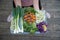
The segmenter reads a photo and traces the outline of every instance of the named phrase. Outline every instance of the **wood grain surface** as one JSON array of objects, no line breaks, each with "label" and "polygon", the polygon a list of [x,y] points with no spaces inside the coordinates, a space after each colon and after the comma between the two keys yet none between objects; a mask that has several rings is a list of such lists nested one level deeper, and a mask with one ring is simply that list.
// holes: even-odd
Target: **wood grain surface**
[{"label": "wood grain surface", "polygon": [[10,25],[11,24],[6,21],[6,20],[12,9],[12,0],[0,0],[0,40],[60,40],[60,0],[41,0],[41,3],[44,9],[51,14],[51,18],[49,19],[48,20],[48,24],[49,24],[48,28],[48,32],[44,34],[41,34],[37,35],[39,34],[35,35],[30,35],[32,34],[28,35],[24,35],[18,34],[15,35],[10,33],[10,28],[9,30]]}]

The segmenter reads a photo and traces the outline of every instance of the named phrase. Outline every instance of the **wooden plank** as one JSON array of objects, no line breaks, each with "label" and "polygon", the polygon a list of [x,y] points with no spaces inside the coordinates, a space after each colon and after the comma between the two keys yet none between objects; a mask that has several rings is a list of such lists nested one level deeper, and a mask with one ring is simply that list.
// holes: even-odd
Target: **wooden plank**
[{"label": "wooden plank", "polygon": [[45,36],[47,37],[44,36],[28,36],[24,35],[26,36],[20,35],[1,35],[1,39],[4,40],[59,40],[60,38],[60,37],[51,37],[53,36],[50,37]]},{"label": "wooden plank", "polygon": [[0,35],[3,34],[9,34],[10,32],[10,30],[6,28],[2,29],[1,27],[0,31]]}]

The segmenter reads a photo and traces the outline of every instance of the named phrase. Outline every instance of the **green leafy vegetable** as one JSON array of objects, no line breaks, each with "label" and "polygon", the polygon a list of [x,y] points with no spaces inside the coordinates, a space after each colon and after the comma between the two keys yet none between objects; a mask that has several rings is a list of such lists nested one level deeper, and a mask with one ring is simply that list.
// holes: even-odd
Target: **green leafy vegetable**
[{"label": "green leafy vegetable", "polygon": [[11,29],[14,33],[23,32],[23,12],[21,7],[17,6],[15,9],[14,7],[12,13],[13,11],[13,20],[11,22],[11,28],[10,26]]},{"label": "green leafy vegetable", "polygon": [[[34,33],[38,30],[36,26],[36,23],[35,22],[29,23],[28,22],[24,20],[23,24],[24,30],[25,32],[29,32],[33,34]],[[29,12],[34,13],[34,16],[36,12],[34,8],[30,7],[27,8],[24,8],[24,13],[25,13]]]}]

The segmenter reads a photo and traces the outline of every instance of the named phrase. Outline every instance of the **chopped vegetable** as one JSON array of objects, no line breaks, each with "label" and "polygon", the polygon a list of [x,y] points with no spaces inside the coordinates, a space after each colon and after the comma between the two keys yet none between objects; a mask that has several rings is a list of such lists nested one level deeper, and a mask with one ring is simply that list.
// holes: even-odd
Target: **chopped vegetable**
[{"label": "chopped vegetable", "polygon": [[22,10],[22,8],[20,8],[19,6],[15,8],[13,8],[13,20],[11,21],[11,25],[10,29],[11,27],[11,33],[13,30],[13,33],[16,33],[23,32],[23,14],[24,14]]},{"label": "chopped vegetable", "polygon": [[24,18],[24,20],[28,22],[29,23],[35,22],[36,18],[36,16],[32,13],[27,13],[27,16],[25,13]]},{"label": "chopped vegetable", "polygon": [[23,34],[23,30],[25,32],[29,32],[33,34],[34,33],[39,30],[41,32],[46,32],[47,28],[46,22],[44,21],[45,19],[45,14],[42,14],[41,10],[40,12],[35,11],[35,9],[30,7],[26,8],[20,8],[19,6],[13,9],[13,20],[11,22],[11,27],[10,27],[12,32],[15,33],[17,33],[22,32]]},{"label": "chopped vegetable", "polygon": [[46,25],[42,25],[42,26],[45,32],[46,30],[47,32],[47,28]]},{"label": "chopped vegetable", "polygon": [[42,32],[46,32],[47,28],[47,24],[44,22],[42,22],[36,25],[39,31]]},{"label": "chopped vegetable", "polygon": [[24,31],[27,32],[34,33],[38,30],[36,26],[36,22],[35,24],[36,20],[36,14],[35,16],[36,11],[32,8],[28,7],[30,8],[26,8],[25,10],[24,19]]}]

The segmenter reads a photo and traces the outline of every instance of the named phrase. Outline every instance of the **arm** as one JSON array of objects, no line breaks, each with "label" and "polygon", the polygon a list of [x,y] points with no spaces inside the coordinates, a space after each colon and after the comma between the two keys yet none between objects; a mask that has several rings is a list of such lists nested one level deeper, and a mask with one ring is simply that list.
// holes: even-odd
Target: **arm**
[{"label": "arm", "polygon": [[21,4],[21,0],[14,0],[15,5],[16,7],[19,6],[21,7],[22,5]]},{"label": "arm", "polygon": [[33,4],[34,8],[35,9],[39,10],[39,0],[33,0]]}]

